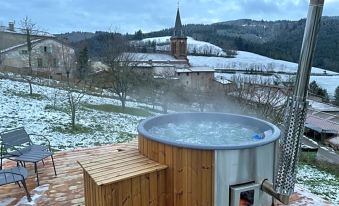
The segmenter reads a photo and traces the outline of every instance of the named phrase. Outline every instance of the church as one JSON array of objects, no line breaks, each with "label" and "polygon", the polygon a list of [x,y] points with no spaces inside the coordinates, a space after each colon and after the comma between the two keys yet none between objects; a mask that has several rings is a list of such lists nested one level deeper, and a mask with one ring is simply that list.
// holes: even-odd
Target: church
[{"label": "church", "polygon": [[206,91],[210,89],[214,83],[214,74],[215,70],[213,68],[205,67],[195,67],[190,65],[188,57],[188,45],[187,40],[181,20],[179,7],[176,14],[175,24],[172,35],[169,39],[169,47],[167,52],[147,53],[135,53],[135,61],[138,61],[137,67],[140,69],[152,69],[155,74],[159,77],[166,75],[178,80],[185,88]]},{"label": "church", "polygon": [[188,63],[187,54],[187,38],[184,33],[183,30],[181,21],[179,8],[178,7],[176,18],[175,25],[172,37],[170,38],[171,42],[171,55],[175,57],[177,59],[183,59],[187,61]]}]

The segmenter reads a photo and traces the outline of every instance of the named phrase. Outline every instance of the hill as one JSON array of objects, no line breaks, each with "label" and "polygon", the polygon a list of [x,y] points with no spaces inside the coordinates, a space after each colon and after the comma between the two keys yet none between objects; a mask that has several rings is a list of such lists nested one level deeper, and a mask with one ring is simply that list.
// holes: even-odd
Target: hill
[{"label": "hill", "polygon": [[[223,49],[217,46],[207,42],[202,41],[198,41],[194,39],[191,37],[187,37],[188,54],[189,53],[195,55],[200,55],[221,56],[226,56],[226,54],[223,50]],[[165,37],[161,37],[147,38],[142,40],[142,42],[155,42],[156,46],[156,50],[161,51],[170,51],[170,40],[171,36],[163,36]]]},{"label": "hill", "polygon": [[[302,19],[298,21],[288,21],[284,20],[274,21],[258,21],[247,19],[242,19],[238,20],[222,22],[208,25],[196,24],[184,25],[186,35],[190,36],[199,41],[206,41],[216,45],[225,50],[232,49],[252,52],[276,59],[280,59],[292,62],[298,62],[299,56],[306,20]],[[339,72],[339,35],[339,17],[323,17],[322,19],[317,47],[313,64],[314,66],[334,71]],[[148,33],[143,35],[146,38],[171,35],[173,29],[165,29],[160,31]]]},{"label": "hill", "polygon": [[[306,20],[302,19],[298,21],[289,21],[285,20],[273,21],[259,21],[248,19],[237,20],[221,22],[207,25],[201,24],[192,24],[184,25],[185,34],[193,38],[198,41],[205,41],[220,47],[223,51],[238,50],[251,52],[276,59],[297,63],[298,61]],[[339,17],[323,17],[321,23],[319,38],[313,63],[314,66],[328,70],[339,72],[339,34]],[[81,32],[72,32],[59,35],[59,36],[68,38],[71,43],[76,47],[80,45],[88,45],[89,49],[89,54],[93,57],[100,56],[101,48],[105,43],[102,37],[108,33],[104,32],[87,33]],[[136,32],[135,35],[124,35],[131,40],[140,40],[144,38],[149,38],[169,36],[173,33],[173,28],[168,28],[163,30],[143,34],[141,31]]]}]

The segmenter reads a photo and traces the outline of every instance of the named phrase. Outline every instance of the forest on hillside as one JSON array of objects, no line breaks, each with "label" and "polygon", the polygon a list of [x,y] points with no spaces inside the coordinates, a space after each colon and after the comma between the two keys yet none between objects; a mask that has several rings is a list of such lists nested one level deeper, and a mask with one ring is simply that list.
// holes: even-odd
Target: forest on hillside
[{"label": "forest on hillside", "polygon": [[[239,20],[229,21],[206,25],[200,24],[192,24],[184,25],[184,30],[186,35],[198,40],[209,42],[218,46],[226,50],[232,49],[237,50],[247,51],[270,57],[276,59],[280,59],[292,62],[298,62],[306,19],[302,19],[298,21],[289,21],[285,20],[275,21],[258,21],[247,19],[241,19]],[[339,17],[323,17],[322,19],[318,41],[313,65],[325,69],[339,72]],[[68,38],[73,46],[77,48],[87,46],[91,57],[95,57],[100,56],[102,45],[105,45],[105,36],[108,32],[98,32],[90,34],[82,34],[78,32],[73,32],[59,35],[59,36]],[[143,33],[139,30],[133,34],[123,34],[128,40],[139,40],[143,38],[155,37],[172,35],[174,28],[170,28],[148,33]]]}]

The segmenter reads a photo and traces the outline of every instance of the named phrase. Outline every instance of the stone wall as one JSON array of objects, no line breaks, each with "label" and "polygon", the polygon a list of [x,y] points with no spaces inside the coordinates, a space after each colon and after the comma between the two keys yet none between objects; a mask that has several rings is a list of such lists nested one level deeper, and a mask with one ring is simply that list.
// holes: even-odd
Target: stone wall
[{"label": "stone wall", "polygon": [[184,85],[185,88],[203,91],[207,91],[212,88],[213,84],[214,73],[212,72],[179,72],[181,73],[177,73],[177,77],[179,78],[182,85]]}]

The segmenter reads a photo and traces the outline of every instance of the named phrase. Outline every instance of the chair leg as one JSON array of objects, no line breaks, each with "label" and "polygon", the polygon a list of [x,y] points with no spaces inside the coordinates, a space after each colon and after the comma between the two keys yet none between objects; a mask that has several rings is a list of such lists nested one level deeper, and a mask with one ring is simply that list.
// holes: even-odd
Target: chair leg
[{"label": "chair leg", "polygon": [[27,197],[28,201],[31,202],[31,200],[32,200],[29,192],[28,191],[25,180],[23,179],[21,182],[25,190]]},{"label": "chair leg", "polygon": [[0,161],[1,161],[0,164],[0,170],[2,170],[2,168],[3,158],[1,156]]},{"label": "chair leg", "polygon": [[39,178],[37,166],[37,162],[34,162],[34,167],[36,175],[37,180],[37,184],[39,187]]},{"label": "chair leg", "polygon": [[43,166],[45,166],[44,160],[42,160]]},{"label": "chair leg", "polygon": [[56,177],[57,175],[55,165],[53,155],[51,155],[52,162],[55,174]]},{"label": "chair leg", "polygon": [[15,183],[19,184],[18,185],[20,189],[21,187],[20,182],[19,181]]}]

